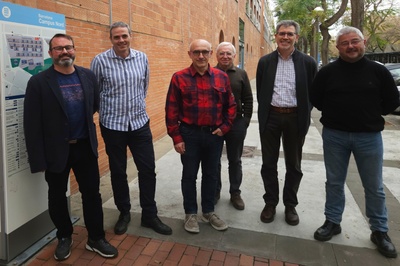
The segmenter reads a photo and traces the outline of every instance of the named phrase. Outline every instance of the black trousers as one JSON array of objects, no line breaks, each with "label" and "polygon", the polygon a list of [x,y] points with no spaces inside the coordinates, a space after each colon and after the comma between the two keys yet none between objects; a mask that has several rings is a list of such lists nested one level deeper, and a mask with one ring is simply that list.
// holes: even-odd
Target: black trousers
[{"label": "black trousers", "polygon": [[89,238],[95,241],[105,237],[105,233],[103,227],[103,219],[102,200],[99,190],[100,178],[97,158],[92,152],[89,140],[85,140],[74,144],[70,144],[70,150],[67,164],[64,170],[60,173],[56,173],[48,171],[45,172],[45,178],[48,184],[48,199],[49,213],[52,221],[57,229],[57,238],[71,237],[73,232],[73,228],[68,208],[68,204],[66,195],[70,170],[72,169],[74,173],[79,186],[79,190],[82,195],[83,214],[85,225],[87,229]]},{"label": "black trousers", "polygon": [[286,170],[283,192],[283,202],[285,206],[291,206],[295,207],[298,203],[297,194],[303,174],[301,170],[302,148],[305,140],[305,136],[300,136],[297,124],[298,118],[296,113],[285,114],[277,113],[271,111],[267,123],[265,131],[260,133],[260,137],[262,148],[262,163],[261,174],[265,189],[265,193],[263,197],[266,204],[276,206],[279,201],[279,186],[277,164],[279,157],[280,144],[282,140]]},{"label": "black trousers", "polygon": [[[231,130],[226,134],[224,136],[225,143],[228,162],[228,169],[230,185],[229,192],[230,194],[235,193],[241,193],[240,187],[242,182],[243,173],[242,172],[242,161],[241,159],[243,151],[244,141],[247,133],[247,129],[248,125],[246,123],[245,118],[241,117],[236,117],[233,123]],[[222,186],[221,173],[221,162],[219,162],[219,177],[217,183],[217,194],[221,191]]]},{"label": "black trousers", "polygon": [[127,166],[127,147],[129,147],[138,171],[138,177],[140,205],[142,209],[142,219],[151,219],[157,216],[157,209],[155,199],[156,182],[155,163],[155,158],[151,132],[149,122],[141,128],[127,132],[111,130],[101,125],[101,132],[106,146],[106,150],[109,160],[109,165],[111,173],[111,180],[115,204],[121,213],[129,213],[131,208],[129,189],[126,172]]}]

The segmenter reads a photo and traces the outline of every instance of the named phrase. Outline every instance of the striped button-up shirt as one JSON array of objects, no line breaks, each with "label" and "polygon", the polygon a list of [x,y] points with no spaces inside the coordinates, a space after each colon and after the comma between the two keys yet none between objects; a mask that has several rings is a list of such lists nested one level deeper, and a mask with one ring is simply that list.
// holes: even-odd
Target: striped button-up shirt
[{"label": "striped button-up shirt", "polygon": [[216,68],[209,67],[207,71],[201,76],[192,65],[190,67],[177,72],[172,77],[166,101],[166,121],[168,133],[173,140],[174,144],[184,142],[179,132],[179,123],[182,122],[190,125],[203,126],[214,126],[219,127],[224,134],[229,131],[236,115],[236,104],[232,92],[229,79],[226,73]]},{"label": "striped button-up shirt", "polygon": [[146,54],[137,50],[131,49],[128,57],[124,58],[117,56],[112,48],[94,57],[91,65],[91,69],[96,75],[100,87],[100,100],[99,115],[100,123],[105,127],[112,130],[123,131],[134,130],[141,128],[148,122],[149,118],[146,109],[146,104],[145,99],[147,95],[149,80],[149,71],[148,60]]}]

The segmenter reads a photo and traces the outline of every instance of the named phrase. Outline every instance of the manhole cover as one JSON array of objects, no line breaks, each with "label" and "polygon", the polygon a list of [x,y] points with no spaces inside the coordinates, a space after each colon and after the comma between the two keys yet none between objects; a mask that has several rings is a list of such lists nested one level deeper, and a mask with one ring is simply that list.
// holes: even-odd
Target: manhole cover
[{"label": "manhole cover", "polygon": [[[252,146],[244,146],[243,149],[242,157],[246,157],[250,158],[254,157],[254,152],[255,154],[256,147]],[[222,154],[226,154],[226,145],[224,145],[223,149]]]}]

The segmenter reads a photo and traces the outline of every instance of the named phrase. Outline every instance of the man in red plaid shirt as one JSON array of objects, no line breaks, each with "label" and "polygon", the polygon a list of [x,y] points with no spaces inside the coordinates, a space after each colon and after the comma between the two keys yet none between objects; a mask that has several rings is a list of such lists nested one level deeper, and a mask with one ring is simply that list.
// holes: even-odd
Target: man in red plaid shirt
[{"label": "man in red plaid shirt", "polygon": [[192,61],[191,66],[175,73],[172,77],[166,101],[166,122],[168,134],[173,140],[175,150],[180,154],[183,168],[181,184],[185,214],[184,227],[187,232],[198,233],[199,229],[197,218],[197,204],[196,181],[200,162],[202,166],[201,200],[202,214],[201,220],[209,223],[217,230],[224,230],[228,228],[227,224],[214,213],[214,202],[218,173],[218,164],[221,154],[223,142],[223,135],[229,131],[236,115],[236,105],[227,74],[216,68],[210,67],[209,60],[212,54],[211,45],[208,41],[200,39],[192,41],[188,54]]}]

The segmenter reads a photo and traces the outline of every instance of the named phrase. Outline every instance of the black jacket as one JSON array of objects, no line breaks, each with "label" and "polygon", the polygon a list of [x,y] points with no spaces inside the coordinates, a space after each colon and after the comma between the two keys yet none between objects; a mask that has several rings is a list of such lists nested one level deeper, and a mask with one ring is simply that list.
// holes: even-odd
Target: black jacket
[{"label": "black jacket", "polygon": [[[310,123],[310,114],[312,106],[309,100],[309,92],[311,88],[312,82],[317,72],[317,64],[313,58],[300,52],[296,49],[292,55],[295,69],[296,83],[297,106],[298,110],[298,125],[300,136],[306,136]],[[260,132],[264,132],[267,123],[273,92],[278,60],[278,53],[277,50],[260,58],[257,68],[256,77],[256,83],[258,106],[258,112],[259,128]]]},{"label": "black jacket", "polygon": [[[57,81],[57,73],[52,65],[50,68],[36,75],[32,76],[28,82],[24,102],[24,126],[25,138],[31,172],[34,173],[47,170],[53,172],[60,172],[65,169],[69,153],[69,128],[68,119],[63,97]],[[93,153],[98,157],[97,148],[98,145],[95,125],[93,119],[93,114],[98,110],[99,102],[99,94],[97,82],[94,74],[89,70],[75,65],[75,70],[79,77],[84,95],[86,118],[88,129],[88,133]]]}]

